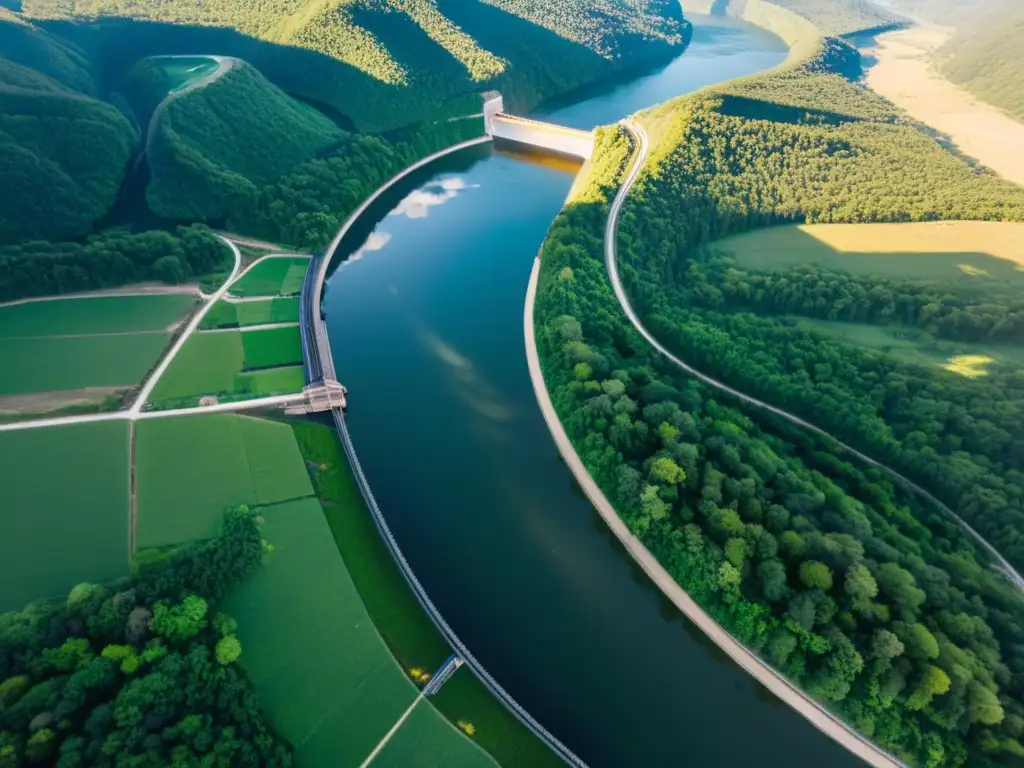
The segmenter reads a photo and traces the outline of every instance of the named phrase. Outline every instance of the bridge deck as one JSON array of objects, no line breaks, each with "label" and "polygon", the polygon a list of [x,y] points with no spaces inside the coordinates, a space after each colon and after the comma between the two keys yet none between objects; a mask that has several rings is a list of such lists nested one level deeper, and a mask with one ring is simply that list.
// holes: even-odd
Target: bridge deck
[{"label": "bridge deck", "polygon": [[578,138],[583,138],[590,139],[592,136],[592,132],[567,127],[556,124],[521,117],[504,113],[498,113],[493,117],[496,124],[500,122],[517,123],[535,127],[540,130],[559,133]]}]

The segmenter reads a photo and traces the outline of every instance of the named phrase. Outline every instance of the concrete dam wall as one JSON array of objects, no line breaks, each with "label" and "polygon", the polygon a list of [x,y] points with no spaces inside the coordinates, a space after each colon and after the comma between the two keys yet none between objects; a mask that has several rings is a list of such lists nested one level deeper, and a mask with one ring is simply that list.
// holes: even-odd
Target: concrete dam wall
[{"label": "concrete dam wall", "polygon": [[490,120],[489,131],[494,138],[506,140],[585,160],[590,159],[594,149],[593,133],[526,119],[499,112]]}]

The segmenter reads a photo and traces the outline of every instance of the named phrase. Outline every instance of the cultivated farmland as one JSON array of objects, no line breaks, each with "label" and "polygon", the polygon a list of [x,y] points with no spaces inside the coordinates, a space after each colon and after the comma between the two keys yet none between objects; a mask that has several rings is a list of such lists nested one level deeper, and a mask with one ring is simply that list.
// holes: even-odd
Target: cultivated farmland
[{"label": "cultivated farmland", "polygon": [[225,508],[239,504],[260,505],[307,497],[312,494],[312,486],[290,427],[284,424],[232,414],[212,414],[197,416],[140,421],[136,427],[137,543],[138,548],[171,545],[216,535]]},{"label": "cultivated farmland", "polygon": [[435,767],[456,766],[463,768],[475,768],[479,766],[498,766],[497,762],[466,736],[451,727],[440,713],[426,702],[420,702],[372,763],[375,768],[402,768],[409,766]]},{"label": "cultivated farmland", "polygon": [[277,323],[299,323],[299,297],[282,297],[256,301],[250,301],[235,303],[221,300],[207,313],[201,324],[201,329],[227,328]]},{"label": "cultivated farmland", "polygon": [[244,276],[231,286],[230,293],[236,296],[294,296],[300,293],[305,274],[309,264],[309,258],[298,257],[294,258],[268,258],[254,265]]},{"label": "cultivated farmland", "polygon": [[16,609],[31,600],[61,597],[81,581],[107,582],[128,574],[129,562],[129,467],[127,422],[103,422],[15,432],[0,432],[0,472],[4,485],[4,513],[0,519],[0,610]]},{"label": "cultivated farmland", "polygon": [[194,305],[196,299],[187,295],[162,295],[88,298],[33,302],[0,307],[0,396],[76,390],[95,387],[128,388],[138,385],[160,357],[171,336],[170,330]]},{"label": "cultivated farmland", "polygon": [[300,332],[298,326],[263,330],[246,331],[202,332],[193,334],[181,349],[154,390],[151,401],[159,407],[190,406],[203,396],[238,397],[246,395],[270,395],[301,391],[304,381]]},{"label": "cultivated farmland", "polygon": [[[238,620],[243,651],[241,662],[250,676],[275,727],[296,747],[298,765],[359,766],[418,694],[415,687],[402,672],[378,636],[336,548],[316,498],[265,509],[263,534],[275,549],[263,568],[231,593],[224,608]],[[442,720],[437,729],[450,729]]]},{"label": "cultivated farmland", "polygon": [[731,254],[743,267],[762,270],[778,270],[805,264],[813,264],[857,274],[925,281],[944,279],[970,284],[995,281],[1024,288],[1024,224],[1001,222],[972,222],[968,221],[888,224],[819,224],[776,227],[726,238],[713,244],[714,249]]}]

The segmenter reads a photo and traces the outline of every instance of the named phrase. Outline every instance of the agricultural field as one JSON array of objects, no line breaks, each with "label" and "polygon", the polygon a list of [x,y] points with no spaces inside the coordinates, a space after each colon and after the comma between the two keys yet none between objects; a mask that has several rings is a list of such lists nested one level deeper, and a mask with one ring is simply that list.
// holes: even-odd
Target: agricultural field
[{"label": "agricultural field", "polygon": [[745,268],[774,271],[811,263],[856,274],[925,281],[954,279],[960,282],[996,282],[1024,287],[1024,223],[962,221],[888,224],[820,224],[783,226],[729,237],[712,244],[715,250],[730,254]]},{"label": "agricultural field", "polygon": [[477,766],[498,766],[497,762],[466,736],[450,726],[436,709],[425,702],[420,702],[372,763],[373,768],[403,768],[407,766],[459,766],[463,768],[473,768]]},{"label": "agricultural field", "polygon": [[252,296],[294,296],[299,295],[309,262],[309,257],[300,257],[278,258],[266,258],[257,263],[243,276],[231,286],[230,293],[235,296],[243,297]]},{"label": "agricultural field", "polygon": [[1024,348],[1009,344],[979,344],[941,340],[917,329],[795,317],[791,317],[800,329],[822,332],[848,344],[883,352],[905,363],[940,367],[950,372],[970,377],[984,375],[987,366],[993,363],[1024,367]]},{"label": "agricultural field", "polygon": [[[295,746],[297,765],[359,766],[417,696],[417,689],[398,666],[374,628],[331,537],[318,501],[310,499],[262,509],[264,537],[275,547],[263,568],[231,593],[224,608],[237,619],[243,651],[241,660],[277,730]],[[450,729],[449,724],[438,722],[436,729]]]},{"label": "agricultural field", "polygon": [[302,391],[304,377],[300,330],[296,327],[249,331],[199,332],[192,335],[179,352],[155,388],[150,401],[158,407],[192,406],[203,396],[229,397],[237,399],[246,395],[271,395]]},{"label": "agricultural field", "polygon": [[139,548],[166,546],[216,535],[225,508],[240,504],[263,505],[307,497],[312,494],[312,486],[291,430],[287,425],[255,418],[230,414],[211,414],[197,416],[139,421],[136,427],[136,476],[138,512],[136,542]]},{"label": "agricultural field", "polygon": [[298,297],[282,297],[256,301],[250,301],[235,303],[222,300],[213,306],[203,319],[199,328],[206,330],[210,329],[240,327],[280,323],[298,323],[300,319],[300,306]]},{"label": "agricultural field", "polygon": [[[69,401],[75,402],[74,391],[88,389],[115,391],[137,386],[154,366],[169,342],[174,328],[195,305],[195,298],[185,294],[88,298],[38,301],[0,307],[0,396],[18,396],[7,409],[0,398],[0,409],[10,412],[37,412],[47,404],[59,407],[61,398],[41,397],[38,403],[26,395],[38,393],[64,393]],[[87,399],[101,393],[81,393]]]},{"label": "agricultural field", "polygon": [[[387,549],[366,508],[333,428],[308,421],[294,421],[292,426],[307,466],[315,467],[315,485],[329,528],[346,567],[374,625],[395,658],[411,674],[416,670],[430,674],[441,665],[450,653],[450,648],[420,606]],[[562,765],[561,760],[511,714],[468,669],[456,673],[430,701],[451,723],[469,723],[475,731],[472,739],[506,768],[555,768]],[[373,763],[384,758],[383,751]]]},{"label": "agricultural field", "polygon": [[4,515],[0,519],[0,611],[18,608],[32,600],[61,597],[82,581],[107,582],[129,574],[129,477],[128,422],[114,421],[0,433],[0,469],[5,491]]}]

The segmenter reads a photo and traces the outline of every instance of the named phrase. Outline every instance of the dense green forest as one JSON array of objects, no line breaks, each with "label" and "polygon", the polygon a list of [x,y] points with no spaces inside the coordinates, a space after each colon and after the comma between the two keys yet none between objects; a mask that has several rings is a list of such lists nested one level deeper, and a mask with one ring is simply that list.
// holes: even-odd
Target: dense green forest
[{"label": "dense green forest", "polygon": [[[1024,598],[957,524],[877,468],[867,467],[826,440],[691,380],[640,338],[619,309],[604,273],[602,235],[609,200],[631,149],[624,134],[604,134],[584,188],[556,221],[545,245],[535,321],[546,382],[577,451],[625,521],[685,589],[742,641],[881,746],[918,766],[985,766],[1024,756]],[[620,270],[633,303],[649,329],[684,359],[741,389],[796,412],[921,482],[967,518],[1019,565],[1024,563],[1022,372],[1010,369],[974,379],[864,351],[797,326],[780,312],[932,328],[950,338],[1012,338],[1018,304],[950,293],[945,285],[917,285],[809,268],[774,274],[745,270],[707,244],[726,235],[784,222],[901,221],[967,218],[1024,220],[1024,191],[968,167],[887,102],[832,72],[855,70],[853,49],[831,39],[814,60],[788,70],[715,87],[640,115],[652,138],[652,154],[621,215],[618,240]]]},{"label": "dense green forest", "polygon": [[291,766],[290,748],[269,728],[249,680],[235,663],[242,651],[232,618],[215,610],[228,590],[258,568],[267,545],[260,536],[260,519],[244,507],[227,512],[221,536],[178,551],[147,558],[151,562],[128,581],[107,587],[84,583],[73,589],[64,604],[33,604],[19,612],[0,614],[0,766],[55,765],[65,768],[92,765],[238,765]]},{"label": "dense green forest", "polygon": [[977,97],[1004,110],[1024,122],[1024,84],[1021,77],[1024,72],[1024,8],[1018,6],[1009,8],[999,13],[987,15],[980,20],[965,20],[953,37],[940,51],[942,58],[941,70],[949,79],[963,86]]},{"label": "dense green forest", "polygon": [[847,35],[868,30],[884,29],[901,23],[899,18],[871,0],[771,0],[774,4],[792,11],[809,20],[819,29],[826,34],[836,36]]},{"label": "dense green forest", "polygon": [[135,233],[119,230],[109,230],[90,237],[84,243],[32,241],[0,247],[0,302],[35,296],[54,295],[112,287],[145,281],[179,283],[218,271],[231,254],[222,242],[201,224],[178,228],[174,233],[158,230]]},{"label": "dense green forest", "polygon": [[668,57],[691,33],[678,4],[667,0],[604,0],[598,3],[524,2],[509,0],[279,0],[257,4],[237,0],[200,4],[183,0],[146,4],[112,0],[29,0],[23,4],[26,16],[42,19],[122,17],[127,21],[90,27],[56,23],[55,27],[89,50],[106,71],[124,70],[141,57],[161,53],[216,53],[245,59],[283,89],[322,102],[345,116],[361,131],[379,132],[423,121],[478,111],[467,96],[495,87],[506,93],[508,107],[519,110],[629,66]]},{"label": "dense green forest", "polygon": [[158,114],[147,156],[152,178],[146,192],[149,206],[159,216],[174,219],[222,220],[230,211],[244,209],[260,187],[311,158],[342,137],[342,131],[315,109],[292,99],[244,62],[224,63],[229,68],[222,76],[169,102]]},{"label": "dense green forest", "polygon": [[114,107],[95,98],[93,81],[85,59],[72,47],[0,9],[0,49],[5,53],[0,62],[0,169],[4,182],[0,195],[0,242],[38,236],[63,237],[87,234],[115,201],[136,139],[131,123]]}]

